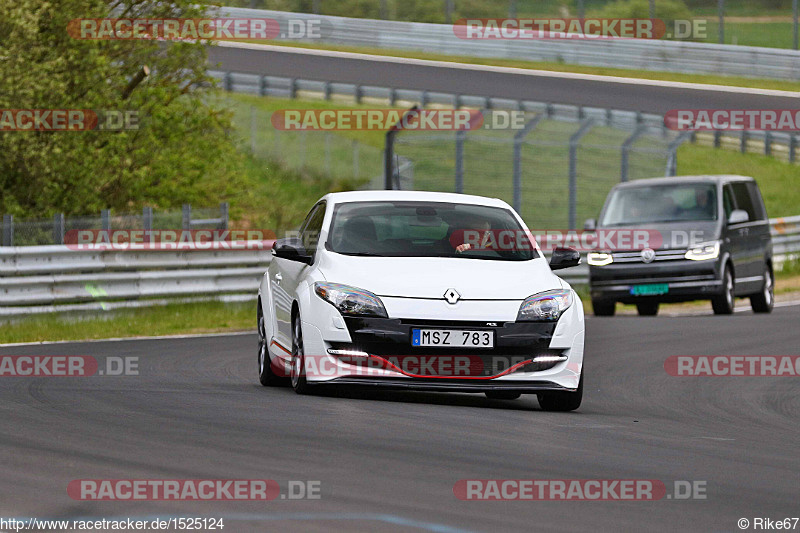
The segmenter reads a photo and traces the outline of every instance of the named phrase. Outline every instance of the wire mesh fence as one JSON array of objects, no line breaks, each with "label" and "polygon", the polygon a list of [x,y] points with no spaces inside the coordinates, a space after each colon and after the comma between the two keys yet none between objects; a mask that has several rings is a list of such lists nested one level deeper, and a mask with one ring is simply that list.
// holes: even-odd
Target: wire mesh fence
[{"label": "wire mesh fence", "polygon": [[0,246],[34,246],[64,244],[66,238],[72,231],[91,230],[125,230],[228,229],[228,203],[221,203],[217,208],[193,208],[188,204],[184,205],[181,211],[155,211],[146,206],[140,214],[133,213],[119,214],[104,210],[99,215],[79,216],[65,216],[59,213],[48,219],[38,218],[19,219],[6,214],[0,223]]}]

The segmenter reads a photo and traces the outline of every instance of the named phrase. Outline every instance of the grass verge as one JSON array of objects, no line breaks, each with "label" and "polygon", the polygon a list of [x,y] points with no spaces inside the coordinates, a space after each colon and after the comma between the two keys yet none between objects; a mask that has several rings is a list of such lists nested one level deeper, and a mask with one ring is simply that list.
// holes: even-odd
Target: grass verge
[{"label": "grass verge", "polygon": [[106,338],[210,333],[255,330],[255,302],[236,302],[228,303],[212,301],[195,303],[178,303],[147,308],[117,310],[102,314],[75,315],[61,314],[43,315],[18,319],[4,324],[0,330],[0,344],[28,342],[102,339]]}]

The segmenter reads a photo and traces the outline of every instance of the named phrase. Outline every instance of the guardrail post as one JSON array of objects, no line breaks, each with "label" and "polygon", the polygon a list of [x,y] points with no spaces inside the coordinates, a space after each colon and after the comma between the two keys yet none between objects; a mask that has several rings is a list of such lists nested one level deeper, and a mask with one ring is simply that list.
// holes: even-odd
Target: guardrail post
[{"label": "guardrail post", "polygon": [[769,130],[765,132],[764,145],[764,155],[768,155],[767,156],[771,155],[772,143],[772,134]]},{"label": "guardrail post", "polygon": [[259,95],[262,96],[267,96],[268,92],[268,83],[267,76],[265,75],[261,75],[259,81]]},{"label": "guardrail post", "polygon": [[534,118],[527,122],[522,130],[518,131],[514,136],[513,161],[513,207],[518,214],[521,210],[521,183],[522,163],[521,158],[522,145],[525,137],[534,129],[543,118],[543,114],[537,114]]},{"label": "guardrail post", "polygon": [[3,216],[3,237],[2,241],[3,246],[13,246],[14,236],[14,224],[13,215],[5,214]]},{"label": "guardrail post", "polygon": [[547,118],[552,118],[555,113],[555,110],[553,104],[548,102],[546,105],[546,112]]},{"label": "guardrail post", "polygon": [[356,103],[361,105],[362,101],[363,93],[363,89],[361,85],[356,85],[355,88],[355,92],[354,94]]},{"label": "guardrail post", "polygon": [[459,94],[455,94],[454,97],[453,106],[456,110],[460,109],[461,105],[461,95]]},{"label": "guardrail post", "polygon": [[456,159],[455,164],[455,193],[463,193],[464,158],[464,146],[466,138],[466,132],[462,130],[456,131],[455,156]]},{"label": "guardrail post", "polygon": [[65,224],[64,213],[58,213],[54,215],[53,222],[53,240],[54,244],[59,245],[63,245],[64,243]]},{"label": "guardrail post", "polygon": [[224,230],[228,229],[229,219],[229,202],[221,202],[220,205],[220,229]]},{"label": "guardrail post", "polygon": [[605,115],[605,124],[608,128],[612,125],[613,121],[613,110],[610,108],[606,108]]},{"label": "guardrail post", "polygon": [[721,130],[715,130],[714,133],[714,147],[718,149],[721,145],[721,138],[722,134]]},{"label": "guardrail post", "polygon": [[640,124],[632,134],[623,142],[621,150],[621,182],[626,182],[629,178],[629,153],[634,142],[643,134],[647,131],[647,126]]},{"label": "guardrail post", "polygon": [[191,229],[191,204],[182,204],[182,229],[187,230]]},{"label": "guardrail post", "polygon": [[748,133],[746,130],[742,130],[741,134],[740,145],[740,152],[744,154],[745,153],[747,152],[747,147]]},{"label": "guardrail post", "polygon": [[397,97],[397,92],[396,90],[394,87],[390,88],[389,97],[389,103],[390,107],[394,107],[396,105]]},{"label": "guardrail post", "polygon": [[233,84],[232,73],[230,72],[226,72],[224,76],[224,87],[225,91],[230,92],[232,92],[233,88]]},{"label": "guardrail post", "polygon": [[428,91],[427,90],[423,90],[422,92],[421,90],[420,102],[420,106],[421,108],[425,108],[427,106],[429,99]]},{"label": "guardrail post", "polygon": [[789,162],[794,162],[795,160],[796,144],[796,135],[793,133],[790,134],[789,147]]},{"label": "guardrail post", "polygon": [[324,99],[329,102],[332,98],[332,91],[331,82],[327,81],[324,84]]},{"label": "guardrail post", "polygon": [[[153,227],[153,212],[152,207],[146,206],[143,209],[142,226],[145,231],[152,231]],[[184,229],[188,229],[185,226]]]},{"label": "guardrail post", "polygon": [[296,99],[297,97],[297,79],[295,78],[291,78],[289,82],[289,98],[292,99]]},{"label": "guardrail post", "polygon": [[577,211],[577,151],[578,145],[582,137],[588,133],[592,127],[594,122],[592,118],[588,118],[581,124],[579,128],[569,139],[569,229],[572,230],[576,229]]},{"label": "guardrail post", "polygon": [[110,210],[106,209],[101,210],[101,228],[103,232],[109,233],[111,230],[110,214]]}]

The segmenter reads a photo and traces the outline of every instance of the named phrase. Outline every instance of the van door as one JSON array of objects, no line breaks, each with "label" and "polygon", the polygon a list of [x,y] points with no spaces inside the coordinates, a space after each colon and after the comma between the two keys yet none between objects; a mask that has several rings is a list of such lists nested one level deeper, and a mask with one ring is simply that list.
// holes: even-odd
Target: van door
[{"label": "van door", "polygon": [[741,250],[739,264],[736,268],[735,283],[735,292],[737,296],[750,294],[759,291],[763,283],[764,256],[762,238],[765,229],[768,235],[769,226],[764,213],[757,209],[752,193],[751,183],[742,181],[731,184],[732,189],[737,209],[747,211],[749,221],[731,226],[731,239],[737,238]]}]

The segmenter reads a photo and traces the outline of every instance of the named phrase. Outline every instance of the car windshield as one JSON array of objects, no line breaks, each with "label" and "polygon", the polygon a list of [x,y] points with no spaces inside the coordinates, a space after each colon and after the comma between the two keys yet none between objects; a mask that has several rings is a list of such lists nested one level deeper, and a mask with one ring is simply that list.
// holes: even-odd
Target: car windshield
[{"label": "car windshield", "polygon": [[618,189],[613,192],[607,207],[600,222],[601,226],[610,226],[649,223],[691,221],[713,221],[717,219],[717,203],[715,185],[706,183],[685,184],[627,187]]},{"label": "car windshield", "polygon": [[[355,202],[338,205],[335,210],[326,248],[340,254],[388,257],[452,257],[493,260],[524,261],[539,257],[525,232],[509,209],[476,205],[432,202]],[[502,233],[504,246],[496,242]]]}]

